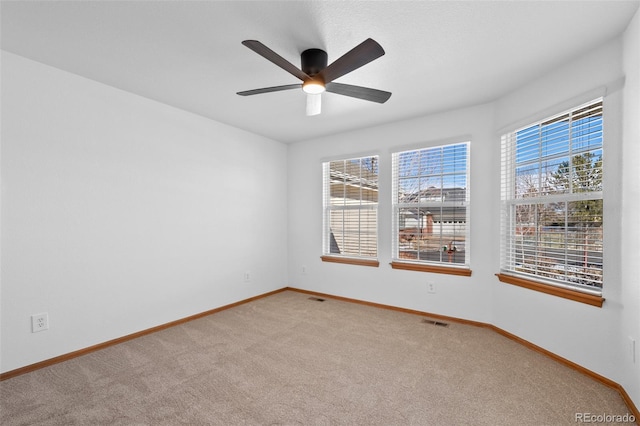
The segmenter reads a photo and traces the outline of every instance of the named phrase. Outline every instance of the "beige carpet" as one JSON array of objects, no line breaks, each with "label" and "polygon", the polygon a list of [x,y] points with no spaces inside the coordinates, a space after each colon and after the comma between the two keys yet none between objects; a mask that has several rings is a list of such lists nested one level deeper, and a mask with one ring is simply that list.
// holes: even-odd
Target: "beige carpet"
[{"label": "beige carpet", "polygon": [[323,302],[310,300],[308,294],[286,291],[69,361],[1,382],[0,424],[11,425],[361,425],[575,425],[575,413],[623,415],[629,412],[618,393],[586,376],[487,329],[453,323],[446,327],[425,323],[420,316],[329,299]]}]

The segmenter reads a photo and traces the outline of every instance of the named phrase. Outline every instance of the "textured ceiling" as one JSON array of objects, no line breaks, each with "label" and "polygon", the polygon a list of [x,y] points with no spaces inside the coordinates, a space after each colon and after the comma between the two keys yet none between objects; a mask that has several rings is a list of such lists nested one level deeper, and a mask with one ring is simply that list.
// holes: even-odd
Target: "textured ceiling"
[{"label": "textured ceiling", "polygon": [[[88,1],[2,2],[1,41],[4,50],[283,142],[294,142],[382,123],[488,102],[621,34],[638,8],[639,0],[627,1],[370,1],[257,2],[183,1]],[[299,52],[311,47],[326,49],[331,62],[370,36],[386,50],[386,55],[335,81],[392,91],[392,98],[384,105],[328,93],[323,94],[323,112],[320,116],[305,117],[305,93],[293,90],[240,98],[238,91],[299,82],[295,78],[240,44],[243,39],[257,39],[299,67]]]}]

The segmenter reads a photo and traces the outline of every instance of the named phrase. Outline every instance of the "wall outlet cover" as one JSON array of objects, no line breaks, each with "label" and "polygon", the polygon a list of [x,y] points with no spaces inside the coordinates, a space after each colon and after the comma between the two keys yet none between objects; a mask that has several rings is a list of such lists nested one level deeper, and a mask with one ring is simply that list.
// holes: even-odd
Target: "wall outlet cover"
[{"label": "wall outlet cover", "polygon": [[31,316],[32,333],[34,333],[46,330],[49,328],[48,313],[41,313],[39,314],[35,314]]}]

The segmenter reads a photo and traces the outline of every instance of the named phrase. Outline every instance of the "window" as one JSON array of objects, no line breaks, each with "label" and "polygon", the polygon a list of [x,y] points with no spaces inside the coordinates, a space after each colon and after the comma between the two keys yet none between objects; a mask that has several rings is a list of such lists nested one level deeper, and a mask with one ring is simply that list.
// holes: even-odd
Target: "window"
[{"label": "window", "polygon": [[344,263],[352,263],[371,266],[378,266],[377,255],[378,172],[378,156],[365,157],[334,161],[323,163],[324,197],[323,260]]},{"label": "window", "polygon": [[521,278],[525,283],[529,280],[547,285],[600,296],[603,280],[603,105],[600,99],[502,136],[502,178],[501,187],[502,214],[501,273]]},{"label": "window", "polygon": [[[393,177],[392,189],[393,205],[393,258],[392,267],[397,268],[470,275],[469,264],[469,228],[468,224],[469,204],[468,167],[469,143],[459,143],[416,150],[394,153],[392,157]],[[433,268],[418,267],[414,265],[433,265]],[[466,269],[455,271],[456,267]]]}]

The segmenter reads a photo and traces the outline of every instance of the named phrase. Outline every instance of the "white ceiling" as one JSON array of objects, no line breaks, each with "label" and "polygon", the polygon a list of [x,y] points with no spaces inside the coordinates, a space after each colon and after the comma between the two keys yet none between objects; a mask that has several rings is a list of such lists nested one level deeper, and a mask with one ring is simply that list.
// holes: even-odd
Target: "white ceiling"
[{"label": "white ceiling", "polygon": [[[378,124],[488,102],[621,34],[637,10],[640,0],[618,1],[196,1],[170,1],[2,1],[1,42],[4,50],[152,99],[283,142],[293,142]],[[243,39],[257,39],[299,67],[299,52],[311,47],[326,49],[331,62],[370,36],[383,46],[386,55],[335,81],[380,89],[394,93],[387,103],[379,104],[329,93],[323,94],[323,112],[320,116],[305,117],[305,93],[294,90],[244,97],[236,95],[238,91],[300,82],[294,77],[240,44]]]}]

